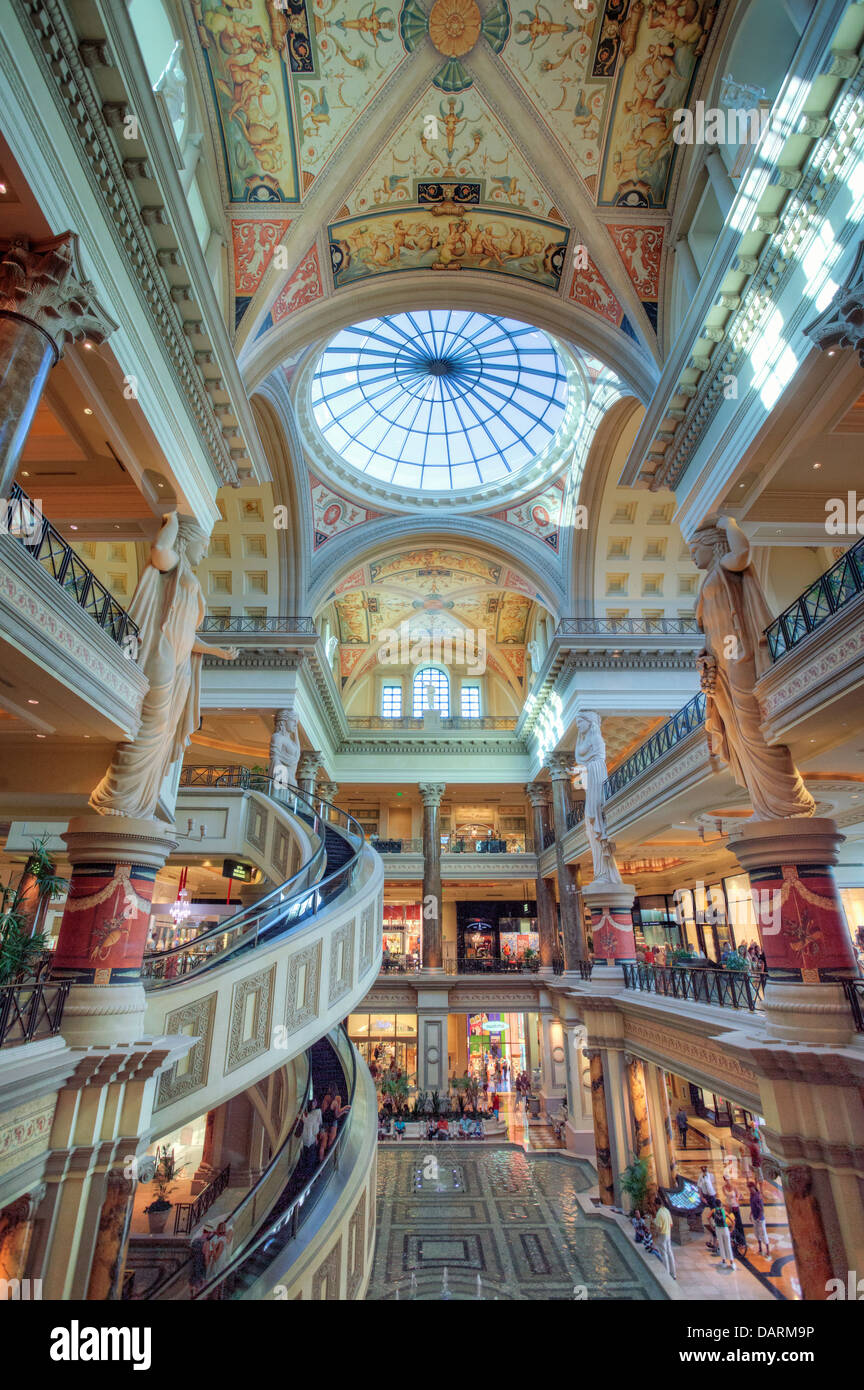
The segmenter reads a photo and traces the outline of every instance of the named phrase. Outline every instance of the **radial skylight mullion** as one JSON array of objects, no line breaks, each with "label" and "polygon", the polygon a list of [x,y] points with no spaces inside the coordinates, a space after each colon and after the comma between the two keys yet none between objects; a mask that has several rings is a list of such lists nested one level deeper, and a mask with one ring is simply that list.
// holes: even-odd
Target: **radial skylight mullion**
[{"label": "radial skylight mullion", "polygon": [[[481,428],[491,444],[493,455],[498,454],[502,459],[508,472],[510,471],[509,465],[500,451],[500,447],[487,428],[486,422],[481,419],[467,396],[460,396],[458,405],[454,400],[454,407],[462,425],[464,434],[468,435],[468,431],[464,424],[464,420],[459,409],[459,404],[463,404],[474,416],[476,424]],[[469,445],[474,462],[479,461],[469,438]],[[490,457],[485,454],[484,459]]]}]

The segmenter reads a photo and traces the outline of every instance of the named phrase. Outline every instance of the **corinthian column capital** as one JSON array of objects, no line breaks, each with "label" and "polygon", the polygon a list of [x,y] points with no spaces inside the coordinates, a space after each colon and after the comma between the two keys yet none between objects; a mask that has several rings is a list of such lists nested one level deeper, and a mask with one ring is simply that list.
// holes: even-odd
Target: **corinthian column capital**
[{"label": "corinthian column capital", "polygon": [[540,782],[535,782],[530,784],[526,785],[525,790],[527,796],[532,807],[536,809],[548,806],[550,798],[550,788],[548,784]]},{"label": "corinthian column capital", "polygon": [[573,763],[573,754],[563,751],[547,754],[544,764],[552,781],[565,781],[570,782]]},{"label": "corinthian column capital", "polygon": [[441,801],[446,790],[446,784],[434,783],[421,783],[418,787],[424,806],[431,809],[437,809],[440,805]]},{"label": "corinthian column capital", "polygon": [[32,323],[50,339],[58,359],[67,342],[85,339],[101,344],[117,327],[99,303],[94,286],[83,277],[78,258],[78,238],[73,232],[67,232],[60,236],[33,242],[25,238],[0,238],[0,312],[15,315]]}]

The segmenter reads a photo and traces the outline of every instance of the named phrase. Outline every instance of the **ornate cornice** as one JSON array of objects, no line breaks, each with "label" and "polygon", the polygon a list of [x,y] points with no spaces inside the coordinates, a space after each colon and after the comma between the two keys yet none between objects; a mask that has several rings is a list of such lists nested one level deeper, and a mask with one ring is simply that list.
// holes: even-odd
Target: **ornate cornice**
[{"label": "ornate cornice", "polygon": [[177,303],[192,307],[187,297],[178,298],[179,285],[170,284],[163,269],[178,253],[162,248],[157,251],[147,226],[154,224],[171,226],[163,209],[144,208],[130,185],[137,161],[121,158],[111,127],[112,121],[122,133],[125,116],[133,114],[125,101],[104,104],[60,0],[14,0],[23,25],[72,138],[79,151],[80,163],[91,183],[99,206],[110,220],[118,247],[138,284],[142,304],[149,315],[157,338],[162,342],[176,381],[186,397],[203,445],[222,483],[236,486],[240,481],[237,464],[247,449],[230,447],[229,440],[239,433],[239,427],[220,424],[201,368],[214,360],[204,320],[187,317]]}]

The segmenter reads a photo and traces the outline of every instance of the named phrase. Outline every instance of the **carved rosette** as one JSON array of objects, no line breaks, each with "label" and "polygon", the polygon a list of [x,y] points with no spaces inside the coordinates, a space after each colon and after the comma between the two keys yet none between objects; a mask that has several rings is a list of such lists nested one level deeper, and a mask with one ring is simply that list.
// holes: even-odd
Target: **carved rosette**
[{"label": "carved rosette", "polygon": [[32,323],[51,339],[58,359],[68,342],[87,339],[99,345],[117,328],[100,304],[94,286],[84,278],[79,264],[77,235],[68,232],[54,238],[32,242],[25,238],[0,239],[0,313],[13,314]]}]

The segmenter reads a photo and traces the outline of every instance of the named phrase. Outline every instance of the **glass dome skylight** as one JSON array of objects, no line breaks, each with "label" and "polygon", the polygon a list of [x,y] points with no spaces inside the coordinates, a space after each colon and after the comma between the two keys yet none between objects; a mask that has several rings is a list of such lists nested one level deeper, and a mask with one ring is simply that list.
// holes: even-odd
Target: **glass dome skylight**
[{"label": "glass dome skylight", "polygon": [[565,414],[568,392],[565,366],[545,333],[515,320],[462,310],[416,310],[366,321],[341,330],[322,352],[311,383],[311,402],[316,424],[331,448],[351,467],[395,487],[444,492],[500,481],[527,466],[551,444]]}]

